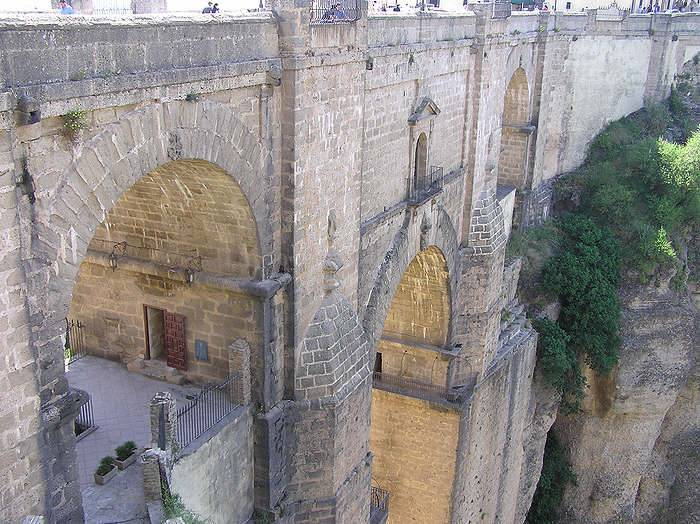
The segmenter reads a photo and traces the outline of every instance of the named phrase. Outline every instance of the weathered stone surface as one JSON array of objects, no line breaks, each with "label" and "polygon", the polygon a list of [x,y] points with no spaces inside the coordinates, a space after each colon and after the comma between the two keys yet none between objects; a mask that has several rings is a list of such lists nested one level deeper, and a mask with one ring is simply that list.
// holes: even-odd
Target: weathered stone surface
[{"label": "weathered stone surface", "polygon": [[[692,409],[685,399],[695,386],[691,370],[697,360],[698,336],[698,313],[688,299],[669,291],[667,279],[654,287],[628,281],[619,289],[623,314],[620,332],[623,342],[619,352],[619,365],[609,378],[597,378],[589,373],[590,388],[583,404],[583,414],[573,417],[562,417],[556,421],[555,430],[570,450],[573,467],[578,479],[578,487],[567,487],[563,505],[563,518],[568,522],[598,523],[616,521],[653,522],[656,517],[665,515],[665,505],[658,499],[663,499],[673,483],[676,463],[685,461],[681,457],[690,450],[675,437],[693,439],[697,429],[697,419],[678,421],[678,417]],[[692,473],[681,467],[677,494],[680,504],[691,513],[680,513],[678,508],[671,509],[675,521],[697,513],[696,502],[689,502],[687,491],[693,487]],[[637,515],[636,498],[641,498],[641,514]]]},{"label": "weathered stone surface", "polygon": [[[530,384],[534,337],[499,345],[502,301],[503,248],[508,220],[495,198],[499,175],[513,182],[521,173],[514,207],[525,206],[523,225],[547,216],[546,181],[579,162],[590,140],[605,122],[667,93],[676,72],[700,50],[697,14],[615,17],[536,13],[493,19],[488,4],[472,13],[361,17],[357,23],[310,25],[308,2],[283,0],[273,4],[274,12],[240,16],[154,16],[115,20],[77,17],[3,17],[0,21],[0,210],[0,333],[0,444],[0,512],[7,521],[18,521],[27,514],[45,514],[49,523],[79,521],[81,510],[75,478],[72,420],[48,429],[68,392],[62,367],[65,321],[73,301],[102,295],[123,320],[93,314],[92,327],[129,357],[143,351],[142,306],[155,298],[163,309],[181,289],[182,311],[198,324],[191,334],[211,334],[212,361],[199,375],[212,378],[231,369],[227,349],[239,337],[250,344],[250,408],[262,412],[247,437],[255,440],[254,501],[264,513],[317,522],[325,518],[347,523],[368,512],[371,454],[369,448],[370,378],[350,371],[351,364],[369,371],[394,294],[408,265],[422,251],[437,247],[444,257],[449,298],[449,322],[424,327],[432,343],[440,331],[440,377],[459,387],[477,382],[475,397],[462,410],[452,518],[457,523],[467,515],[511,521],[526,503],[529,484],[517,502],[518,482],[532,457],[523,459],[523,438],[536,456],[540,429],[526,432],[532,418]],[[114,240],[128,234],[147,250],[182,248],[225,252],[230,264],[217,266],[209,281],[219,285],[232,265],[251,278],[269,283],[276,272],[292,280],[271,294],[238,280],[250,307],[234,307],[198,293],[203,279],[185,277],[181,267],[170,276],[144,274],[144,261],[126,290],[114,273],[83,282],[82,262],[96,231],[105,234],[107,217]],[[328,216],[336,211],[335,249],[345,263],[333,277],[351,325],[335,326],[338,355],[352,348],[357,357],[302,371],[306,332],[326,321],[324,279]],[[177,159],[201,179],[201,185],[162,188],[130,202],[123,220],[109,222],[121,199],[164,164]],[[186,191],[217,191],[221,206],[209,202],[207,228],[190,228],[159,206],[197,207]],[[209,162],[230,176],[242,191],[234,210],[222,204],[233,203],[194,166]],[[324,382],[331,378],[342,390],[294,402],[296,379]],[[84,129],[67,137],[62,116],[78,108],[86,110]],[[27,124],[14,113],[36,108],[15,105],[20,96],[35,98],[42,120]],[[410,119],[427,98],[433,102],[431,117]],[[430,187],[430,197],[409,202],[411,188]],[[274,88],[268,74],[275,65],[281,68],[281,86]],[[524,145],[520,130],[536,126]]]}]

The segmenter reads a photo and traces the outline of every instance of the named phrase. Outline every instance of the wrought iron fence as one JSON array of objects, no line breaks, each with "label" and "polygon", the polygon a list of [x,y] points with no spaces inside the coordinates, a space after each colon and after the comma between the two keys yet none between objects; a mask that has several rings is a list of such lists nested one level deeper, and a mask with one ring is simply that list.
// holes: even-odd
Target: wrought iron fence
[{"label": "wrought iron fence", "polygon": [[383,517],[388,514],[389,508],[389,491],[373,486],[371,486],[370,515],[370,524],[374,524],[376,522],[381,522]]},{"label": "wrought iron fence", "polygon": [[93,0],[93,15],[132,15],[131,0]]},{"label": "wrought iron fence", "polygon": [[452,402],[458,401],[462,390],[456,390],[442,386],[427,383],[414,379],[402,376],[393,375],[380,372],[373,372],[374,384],[385,386],[387,389],[398,392],[411,392],[418,393],[421,397],[443,399]]},{"label": "wrought iron fence", "polygon": [[345,24],[354,22],[360,19],[361,15],[360,0],[310,0],[310,16],[311,24]]},{"label": "wrought iron fence", "polygon": [[442,167],[438,166],[431,166],[429,171],[425,175],[422,180],[417,180],[418,187],[414,188],[414,192],[411,196],[410,201],[415,202],[422,202],[431,196],[441,191],[443,187],[444,176]]},{"label": "wrought iron fence", "polygon": [[88,397],[87,402],[80,407],[78,415],[74,422],[74,431],[77,438],[79,440],[96,430],[97,426],[94,419],[92,403],[89,394],[85,393]]},{"label": "wrought iron fence", "polygon": [[64,349],[64,358],[67,364],[70,364],[86,355],[85,349],[83,329],[84,325],[79,321],[66,318],[66,329]]},{"label": "wrought iron fence", "polygon": [[238,382],[237,375],[233,375],[221,383],[212,385],[203,390],[192,400],[184,406],[177,410],[177,441],[181,448],[186,446],[220,421],[238,406],[237,397]]}]

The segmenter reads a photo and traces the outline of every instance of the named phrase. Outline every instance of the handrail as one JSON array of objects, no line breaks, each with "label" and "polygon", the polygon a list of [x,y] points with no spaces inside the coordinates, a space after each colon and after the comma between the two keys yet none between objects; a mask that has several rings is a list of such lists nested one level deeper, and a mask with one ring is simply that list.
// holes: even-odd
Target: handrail
[{"label": "handrail", "polygon": [[361,6],[359,0],[310,0],[309,6],[310,12],[310,21],[312,25],[341,24],[347,24],[355,22],[361,18]]},{"label": "handrail", "polygon": [[220,383],[211,385],[202,391],[192,400],[177,410],[177,440],[181,448],[186,446],[220,421],[230,413],[239,405],[236,396],[236,391],[238,386],[237,375],[233,375]]},{"label": "handrail", "polygon": [[388,507],[390,492],[374,486],[371,486],[371,506],[375,507],[381,510],[388,511]]},{"label": "handrail", "polygon": [[427,397],[443,399],[452,402],[459,402],[462,391],[446,387],[433,384],[429,384],[412,378],[384,373],[374,371],[373,378],[376,384],[386,385],[390,388],[394,387],[399,390],[405,390],[420,393]]}]

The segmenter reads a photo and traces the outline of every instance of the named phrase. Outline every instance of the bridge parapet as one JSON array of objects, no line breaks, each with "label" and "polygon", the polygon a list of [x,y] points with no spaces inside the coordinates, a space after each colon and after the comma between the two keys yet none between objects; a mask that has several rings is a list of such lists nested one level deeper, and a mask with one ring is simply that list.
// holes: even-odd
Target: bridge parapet
[{"label": "bridge parapet", "polygon": [[5,89],[88,79],[112,80],[116,77],[154,72],[188,70],[278,57],[277,23],[270,13],[257,13],[253,16],[226,16],[207,18],[198,15],[184,16],[159,15],[123,18],[36,16],[20,18],[0,16],[0,43],[5,58],[0,68],[0,77],[4,78]]}]

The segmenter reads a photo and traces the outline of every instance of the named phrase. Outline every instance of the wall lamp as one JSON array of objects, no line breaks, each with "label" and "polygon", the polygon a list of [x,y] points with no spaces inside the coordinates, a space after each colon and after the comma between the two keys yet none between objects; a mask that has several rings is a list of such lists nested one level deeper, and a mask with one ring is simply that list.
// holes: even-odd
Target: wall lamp
[{"label": "wall lamp", "polygon": [[125,240],[124,242],[114,243],[112,251],[109,256],[109,264],[112,270],[115,271],[118,265],[118,259],[126,255],[127,244]]},{"label": "wall lamp", "polygon": [[185,271],[187,284],[190,285],[194,282],[194,273],[202,271],[202,256],[193,256],[188,259],[186,263],[186,267]]}]

